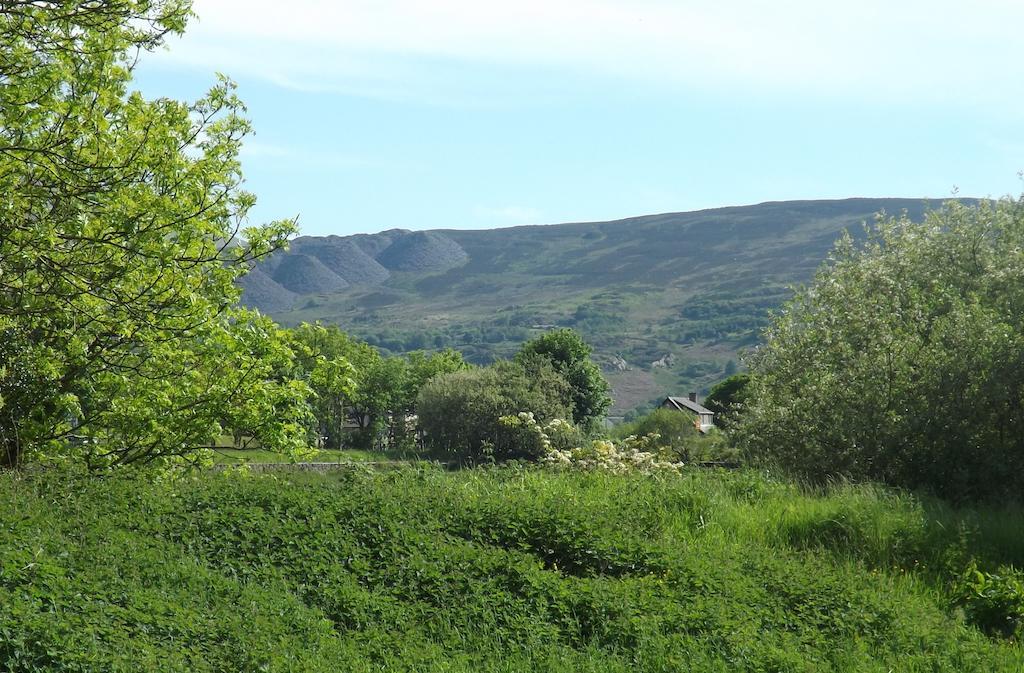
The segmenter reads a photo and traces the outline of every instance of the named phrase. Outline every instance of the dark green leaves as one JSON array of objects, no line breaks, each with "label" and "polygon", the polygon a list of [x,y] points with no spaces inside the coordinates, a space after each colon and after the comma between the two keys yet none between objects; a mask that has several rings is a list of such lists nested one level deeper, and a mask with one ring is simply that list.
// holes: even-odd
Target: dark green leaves
[{"label": "dark green leaves", "polygon": [[562,375],[572,388],[572,420],[580,426],[590,428],[596,424],[604,415],[611,403],[609,395],[610,386],[604,378],[599,367],[590,359],[592,349],[575,330],[566,328],[551,331],[523,344],[515,360],[528,368],[531,360],[538,357],[545,359]]}]

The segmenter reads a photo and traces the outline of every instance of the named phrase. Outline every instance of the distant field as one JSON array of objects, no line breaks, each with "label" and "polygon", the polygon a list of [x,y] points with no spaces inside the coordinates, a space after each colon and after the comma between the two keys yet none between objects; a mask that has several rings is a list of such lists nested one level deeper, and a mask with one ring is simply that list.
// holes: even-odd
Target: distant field
[{"label": "distant field", "polygon": [[873,487],[840,487],[818,496],[752,472],[695,472],[667,479],[502,469],[451,472],[420,468],[376,473],[352,469],[327,476],[211,474],[171,481],[124,473],[99,480],[49,473],[0,476],[0,671],[784,671],[1019,672],[1024,669],[1024,649],[1003,637],[986,635],[968,623],[949,599],[950,580],[974,556],[982,567],[1024,562],[1024,514],[1018,509],[967,511]]}]

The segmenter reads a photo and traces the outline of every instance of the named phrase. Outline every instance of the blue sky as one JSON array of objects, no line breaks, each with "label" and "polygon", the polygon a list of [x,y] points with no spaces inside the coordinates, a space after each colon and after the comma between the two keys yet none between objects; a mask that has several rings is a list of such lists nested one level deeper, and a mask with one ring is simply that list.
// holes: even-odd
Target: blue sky
[{"label": "blue sky", "polygon": [[221,71],[237,81],[256,130],[242,152],[247,185],[260,199],[251,217],[258,221],[298,215],[302,234],[346,234],[394,228],[475,228],[595,220],[777,200],[860,196],[945,197],[950,195],[995,196],[1020,193],[1024,152],[1024,6],[1019,0],[822,2],[818,1],[521,0],[513,2],[462,0],[195,0],[196,18],[185,35],[144,58],[137,72],[138,85],[148,96],[198,97]]}]

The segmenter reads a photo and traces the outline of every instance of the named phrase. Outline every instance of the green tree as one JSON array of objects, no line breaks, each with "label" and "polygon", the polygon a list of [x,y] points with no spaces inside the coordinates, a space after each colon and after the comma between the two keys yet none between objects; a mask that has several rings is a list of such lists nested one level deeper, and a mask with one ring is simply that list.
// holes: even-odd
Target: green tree
[{"label": "green tree", "polygon": [[609,394],[610,386],[604,378],[599,367],[590,359],[592,349],[574,329],[565,328],[550,331],[523,344],[516,356],[517,362],[524,363],[535,357],[542,357],[551,363],[555,370],[561,374],[572,388],[572,419],[576,424],[592,430],[604,416],[611,403]]},{"label": "green tree", "polygon": [[434,353],[426,353],[422,351],[416,351],[406,354],[405,358],[407,365],[406,375],[400,395],[399,408],[404,412],[410,414],[415,413],[416,406],[419,393],[423,386],[435,377],[456,372],[470,368],[459,351],[445,349]]},{"label": "green tree", "polygon": [[189,15],[189,2],[133,0],[17,3],[0,4],[0,380],[0,465],[17,466],[27,457],[49,459],[72,454],[95,466],[182,455],[210,444],[225,427],[249,424],[266,447],[288,448],[302,443],[307,386],[279,376],[290,367],[291,352],[269,319],[236,308],[238,293],[232,282],[256,259],[282,245],[295,226],[290,220],[259,227],[242,227],[255,198],[243,190],[237,150],[250,128],[231,83],[222,79],[199,101],[148,100],[128,89],[137,54],[157,47],[168,33],[181,33]]},{"label": "green tree", "polygon": [[359,384],[359,375],[368,371],[380,358],[376,350],[367,344],[352,338],[334,325],[326,326],[319,324],[304,323],[289,330],[297,359],[298,371],[296,376],[308,382],[313,392],[312,405],[313,426],[311,432],[313,441],[323,442],[324,446],[337,449],[343,445],[346,423],[353,414],[353,408]]},{"label": "green tree", "polygon": [[971,206],[953,202],[916,224],[903,217],[880,218],[860,245],[847,235],[838,244],[810,287],[800,290],[776,317],[765,335],[765,343],[750,360],[752,380],[737,437],[750,454],[814,478],[842,475],[883,480],[908,487],[926,487],[944,495],[963,498],[1018,497],[1024,484],[1024,201],[1007,198]]},{"label": "green tree", "polygon": [[446,349],[435,353],[428,353],[421,351],[414,351],[406,354],[400,359],[404,365],[401,379],[394,381],[395,388],[392,399],[392,405],[388,418],[387,436],[389,447],[396,450],[405,451],[415,449],[421,429],[416,412],[420,390],[431,380],[439,376],[470,368],[459,352],[451,349]]},{"label": "green tree", "polygon": [[738,373],[728,377],[713,386],[703,402],[703,406],[716,414],[716,423],[718,415],[724,415],[736,410],[738,405],[743,403],[750,381],[750,375],[746,373]]},{"label": "green tree", "polygon": [[403,392],[408,374],[408,364],[401,356],[382,357],[378,355],[359,375],[353,403],[354,414],[362,430],[358,443],[367,448],[375,445],[380,449],[394,437],[395,424],[399,416],[404,423],[405,415],[400,411],[403,400]]},{"label": "green tree", "polygon": [[348,335],[336,326],[305,323],[289,330],[296,345],[300,372],[299,377],[309,382],[314,393],[313,414],[316,420],[315,434],[324,439],[328,447],[339,447],[345,440],[345,423],[352,420],[359,429],[347,439],[356,445],[367,447],[386,444],[393,448],[399,447],[411,448],[415,428],[411,420],[420,388],[433,377],[468,367],[460,353],[450,350],[428,353],[417,351],[402,356],[384,357],[373,347]]},{"label": "green tree", "polygon": [[469,367],[460,354],[450,349],[431,354],[416,350],[403,356],[382,357],[378,355],[366,363],[357,376],[356,392],[353,398],[353,410],[362,430],[358,443],[367,447],[374,445],[395,450],[410,450],[414,448],[417,423],[413,418],[420,389],[431,379],[442,374],[454,372]]},{"label": "green tree", "polygon": [[567,419],[571,410],[571,388],[561,375],[548,363],[537,364],[529,371],[517,363],[502,361],[489,367],[463,370],[434,377],[422,387],[418,398],[417,411],[427,445],[438,453],[462,460],[476,462],[488,457],[500,460],[523,458],[537,459],[533,445],[526,447],[508,441],[514,434],[499,420],[505,416],[513,416],[521,412],[532,413],[539,422],[544,423],[556,418]]}]

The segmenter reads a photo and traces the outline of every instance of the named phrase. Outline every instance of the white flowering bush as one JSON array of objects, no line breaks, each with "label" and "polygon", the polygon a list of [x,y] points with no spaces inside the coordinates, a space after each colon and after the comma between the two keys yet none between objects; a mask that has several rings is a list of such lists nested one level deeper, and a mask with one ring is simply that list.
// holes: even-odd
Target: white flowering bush
[{"label": "white flowering bush", "polygon": [[684,466],[683,462],[675,462],[665,458],[656,448],[660,437],[656,434],[640,436],[629,436],[617,443],[606,439],[592,440],[588,446],[577,447],[569,449],[551,448],[542,460],[543,464],[553,467],[584,470],[603,470],[615,473],[679,473]]},{"label": "white flowering bush", "polygon": [[537,421],[532,412],[519,412],[518,414],[503,416],[497,420],[500,431],[494,439],[493,448],[495,457],[540,460],[552,450],[563,450],[578,445],[581,440],[580,431],[573,423],[567,420],[556,418],[543,425]]},{"label": "white flowering bush", "polygon": [[544,456],[551,448],[552,444],[544,429],[537,421],[532,412],[521,412],[514,415],[503,416],[498,419],[501,430],[500,435],[495,440],[494,453],[517,458],[521,457],[538,459]]},{"label": "white flowering bush", "polygon": [[582,440],[581,432],[578,427],[571,422],[560,418],[556,418],[551,421],[542,427],[543,434],[548,440],[547,450],[567,450],[579,445]]},{"label": "white flowering bush", "polygon": [[608,439],[595,439],[585,444],[578,428],[569,421],[557,418],[543,425],[529,411],[501,417],[498,422],[503,431],[492,449],[495,453],[532,458],[549,467],[589,470],[604,470],[616,473],[648,473],[665,472],[678,473],[685,464],[669,458],[672,453],[662,448],[660,434],[632,435],[616,442]]}]

